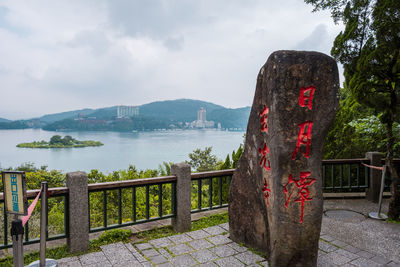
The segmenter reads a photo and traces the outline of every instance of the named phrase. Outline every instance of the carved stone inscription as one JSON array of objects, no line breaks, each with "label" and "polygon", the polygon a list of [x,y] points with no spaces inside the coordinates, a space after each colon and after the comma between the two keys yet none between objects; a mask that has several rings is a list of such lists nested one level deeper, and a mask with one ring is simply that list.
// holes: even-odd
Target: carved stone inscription
[{"label": "carved stone inscription", "polygon": [[271,266],[316,266],[318,244],[322,215],[322,191],[321,170],[322,150],[325,137],[335,115],[338,104],[338,76],[337,65],[333,59],[321,53],[313,52],[279,51],[273,53],[259,72],[256,89],[247,129],[244,152],[232,180],[229,195],[230,234],[232,239],[262,251],[268,257]]}]

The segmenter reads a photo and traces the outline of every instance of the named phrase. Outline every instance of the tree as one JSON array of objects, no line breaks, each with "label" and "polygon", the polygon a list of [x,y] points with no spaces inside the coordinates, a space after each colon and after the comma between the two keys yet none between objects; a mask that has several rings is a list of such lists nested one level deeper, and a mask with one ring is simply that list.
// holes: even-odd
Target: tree
[{"label": "tree", "polygon": [[62,144],[62,139],[60,135],[55,135],[51,137],[49,144],[52,145],[58,144]]},{"label": "tree", "polygon": [[391,191],[392,196],[389,205],[388,217],[394,220],[400,220],[400,190],[398,189],[399,177],[393,165],[393,149],[395,142],[393,127],[395,121],[399,121],[400,105],[400,0],[304,0],[315,6],[314,10],[329,9],[335,22],[342,21],[346,29],[336,37],[331,53],[334,58],[344,65],[345,84],[359,103],[372,109],[385,127],[386,137],[386,163],[392,178]]},{"label": "tree", "polygon": [[62,137],[61,143],[62,141],[63,145],[73,145],[73,142],[74,140],[71,136],[67,135],[63,138]]},{"label": "tree", "polygon": [[187,162],[191,167],[192,168],[199,172],[213,170],[215,170],[219,162],[216,156],[211,154],[212,148],[213,147],[205,147],[204,151],[200,149],[196,149],[191,153],[189,153],[189,155],[190,161]]}]

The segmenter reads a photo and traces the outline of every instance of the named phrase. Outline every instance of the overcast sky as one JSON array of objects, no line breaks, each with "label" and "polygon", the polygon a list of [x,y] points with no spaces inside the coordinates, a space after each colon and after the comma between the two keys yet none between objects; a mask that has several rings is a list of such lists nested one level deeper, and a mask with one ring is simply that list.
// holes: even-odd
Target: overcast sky
[{"label": "overcast sky", "polygon": [[186,98],[203,100],[233,108],[251,105],[254,94],[256,78],[259,70],[273,51],[286,49],[319,51],[328,54],[335,36],[342,30],[342,26],[334,24],[328,12],[311,13],[312,7],[299,0],[138,0],[32,1],[0,0],[0,117],[11,119],[30,118],[46,114],[85,108],[96,108],[117,105],[139,105],[159,100]]}]

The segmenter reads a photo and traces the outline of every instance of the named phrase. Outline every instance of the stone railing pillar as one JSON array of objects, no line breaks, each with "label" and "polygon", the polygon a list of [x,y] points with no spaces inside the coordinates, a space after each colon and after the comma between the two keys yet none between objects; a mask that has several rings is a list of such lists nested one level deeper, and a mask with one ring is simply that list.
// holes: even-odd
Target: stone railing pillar
[{"label": "stone railing pillar", "polygon": [[88,175],[84,172],[71,172],[66,174],[66,184],[69,190],[69,236],[67,239],[67,245],[69,252],[81,252],[89,250],[89,221],[88,198]]},{"label": "stone railing pillar", "polygon": [[[382,173],[378,170],[370,168],[369,171],[370,172],[369,179],[369,188],[367,188],[366,193],[366,199],[375,203],[378,203],[380,191]],[[369,159],[369,164],[375,166],[382,166],[382,153],[378,152],[367,152],[365,157]]]},{"label": "stone railing pillar", "polygon": [[178,232],[183,232],[191,230],[191,170],[189,165],[185,163],[179,163],[171,165],[171,174],[177,176],[176,193],[176,217],[172,217],[172,226],[174,230]]}]

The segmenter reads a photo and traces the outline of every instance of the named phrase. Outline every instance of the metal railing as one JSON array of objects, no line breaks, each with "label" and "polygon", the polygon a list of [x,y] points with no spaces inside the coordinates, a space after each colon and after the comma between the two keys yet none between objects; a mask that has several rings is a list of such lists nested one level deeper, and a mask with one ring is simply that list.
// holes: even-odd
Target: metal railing
[{"label": "metal railing", "polygon": [[226,207],[228,206],[228,196],[229,186],[235,169],[228,169],[230,170],[212,171],[207,172],[195,173],[191,174],[192,185],[191,190],[192,208],[191,212],[194,213],[214,209]]},{"label": "metal railing", "polygon": [[[88,185],[89,197],[88,201],[89,207],[89,231],[94,232],[148,222],[163,219],[170,218],[175,215],[176,197],[176,176],[166,176],[164,177],[149,178],[123,181],[110,182],[91,184]],[[100,206],[98,201],[101,200]]]},{"label": "metal railing", "polygon": [[[56,205],[64,210],[63,214],[64,216],[63,221],[60,226],[60,222],[55,221],[60,219],[51,215],[47,214],[46,239],[49,241],[68,237],[69,231],[69,222],[68,213],[69,209],[68,205],[69,201],[68,196],[68,188],[64,187],[60,187],[58,188],[50,188],[48,191],[49,196],[47,203],[46,202],[47,207]],[[26,245],[40,242],[39,234],[40,236],[40,202],[34,211],[31,218],[26,224],[24,228],[24,240],[23,244]],[[0,232],[0,249],[3,249],[12,247],[11,236],[9,233],[11,226],[11,215],[5,212],[4,203],[4,198],[3,193],[0,193],[0,207],[3,217],[2,228]],[[29,190],[27,193],[28,200],[33,200],[39,192],[41,190]]]},{"label": "metal railing", "polygon": [[365,189],[369,187],[369,179],[370,171],[368,167],[362,165],[362,163],[369,164],[369,160],[366,158],[361,158],[357,159],[351,159],[329,160],[322,160],[322,178],[323,188],[324,192],[365,192]]},{"label": "metal railing", "polygon": [[[176,176],[161,177],[91,184],[88,185],[89,197],[89,226],[90,232],[95,232],[169,218],[175,216],[176,198]],[[228,190],[234,169],[228,170],[204,172],[191,174],[192,185],[191,190],[192,192],[191,197],[195,207],[192,211],[192,213],[213,209],[226,207],[228,204]]]},{"label": "metal railing", "polygon": [[[90,184],[88,186],[89,225],[89,232],[95,232],[169,218],[176,216],[176,190],[177,176],[172,176],[160,177]],[[356,159],[322,160],[322,180],[324,192],[364,192],[369,186],[370,169],[361,164],[370,162],[367,158]],[[228,207],[228,190],[235,169],[195,173],[191,174],[191,198],[192,202],[191,213],[220,208]],[[49,188],[50,197],[47,204],[50,208],[57,204],[57,208],[63,210],[63,218],[53,218],[52,214],[48,214],[48,223],[47,240],[53,240],[68,237],[69,233],[69,206],[69,192],[67,187]],[[25,225],[24,244],[39,243],[39,217],[40,203],[39,206],[34,213],[31,220]],[[3,216],[2,229],[0,229],[0,249],[8,248],[12,246],[9,233],[10,225],[10,220],[4,209],[4,203],[3,194],[0,194],[0,210],[2,207]],[[40,190],[31,190],[27,192],[29,201],[33,199]],[[398,171],[400,167],[400,159],[394,159]]]}]

